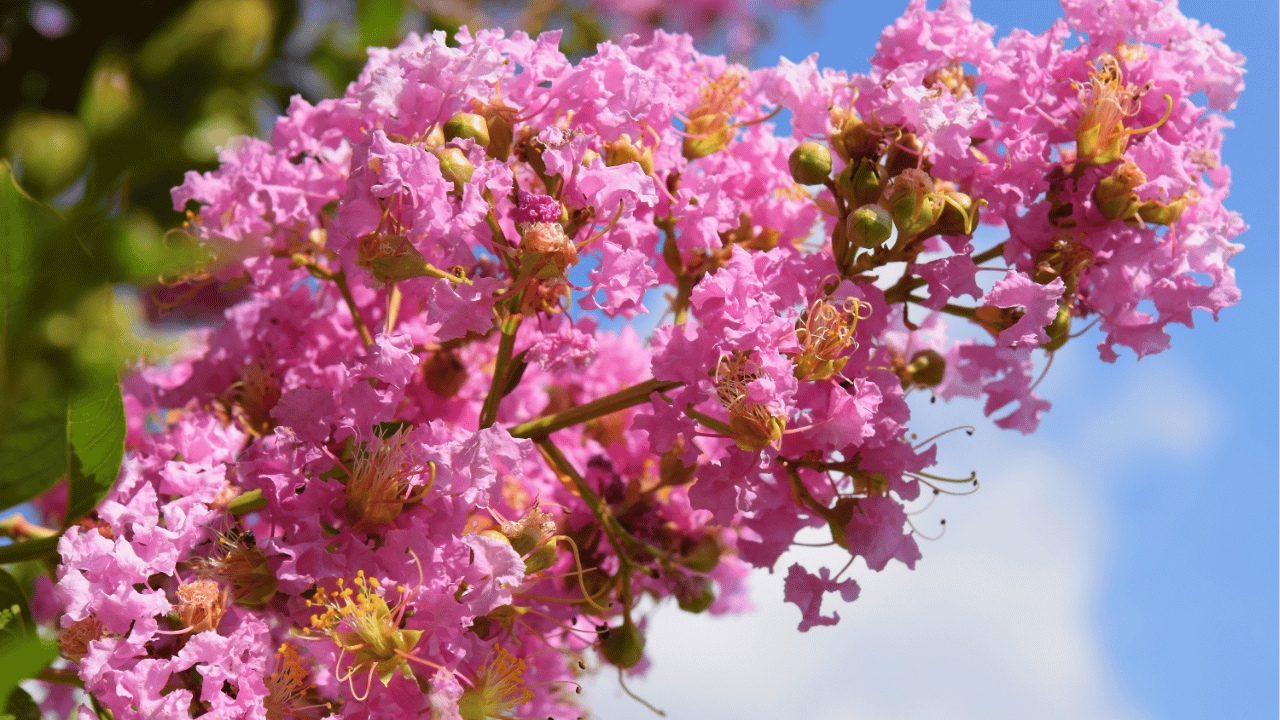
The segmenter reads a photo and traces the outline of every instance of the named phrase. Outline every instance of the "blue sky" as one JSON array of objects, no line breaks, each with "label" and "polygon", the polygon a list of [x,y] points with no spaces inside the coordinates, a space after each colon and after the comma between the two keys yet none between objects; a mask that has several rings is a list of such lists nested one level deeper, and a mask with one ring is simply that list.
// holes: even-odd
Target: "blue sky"
[{"label": "blue sky", "polygon": [[[888,719],[899,718],[1097,718],[1169,720],[1277,718],[1277,506],[1277,305],[1277,6],[1274,2],[1182,0],[1181,12],[1224,31],[1228,44],[1248,57],[1245,89],[1222,153],[1234,176],[1229,206],[1251,225],[1233,262],[1244,298],[1215,321],[1198,313],[1196,329],[1174,327],[1172,350],[1137,361],[1128,353],[1112,366],[1099,361],[1089,336],[1067,345],[1041,388],[1055,406],[1030,439],[982,424],[974,438],[954,441],[940,454],[957,474],[977,469],[984,482],[979,494],[934,505],[923,521],[949,520],[945,538],[925,545],[917,571],[855,572],[863,596],[840,609],[841,625],[797,634],[798,610],[781,604],[781,575],[753,577],[758,614],[710,622],[665,609],[655,617],[648,645],[655,667],[631,687],[674,717]],[[881,31],[907,4],[827,1],[808,19],[782,18],[775,37],[756,54],[757,65],[818,52],[820,65],[862,71]],[[1042,33],[1062,11],[1050,0],[972,0],[973,13],[1005,34],[1015,26]],[[594,715],[611,720],[654,717],[603,682],[592,687]],[[918,409],[917,421],[940,429],[978,416],[975,405]]]}]

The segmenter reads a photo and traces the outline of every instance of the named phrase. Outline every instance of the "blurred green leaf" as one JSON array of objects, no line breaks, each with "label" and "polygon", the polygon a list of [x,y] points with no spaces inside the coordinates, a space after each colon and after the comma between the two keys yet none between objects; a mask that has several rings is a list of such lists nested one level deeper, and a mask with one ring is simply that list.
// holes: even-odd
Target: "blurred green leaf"
[{"label": "blurred green leaf", "polygon": [[400,28],[404,13],[404,0],[358,0],[357,8],[360,43],[363,47],[376,46],[394,46],[401,40]]},{"label": "blurred green leaf", "polygon": [[8,407],[0,437],[0,509],[5,509],[34,498],[47,490],[67,471],[67,405],[64,398],[46,395],[28,399],[14,406]]},{"label": "blurred green leaf", "polygon": [[68,406],[66,425],[66,441],[68,465],[68,504],[64,527],[90,512],[110,489],[119,473],[124,451],[124,442],[127,429],[121,388],[118,381],[103,383],[77,395]]},{"label": "blurred green leaf", "polygon": [[59,653],[55,642],[41,639],[38,635],[32,633],[0,643],[0,701],[7,705],[12,693],[17,687],[18,683],[33,676],[48,665]]},{"label": "blurred green leaf", "polygon": [[41,639],[36,632],[26,597],[18,583],[8,572],[0,568],[0,614],[9,614],[16,605],[18,612],[11,615],[0,630],[0,706],[6,707],[6,712],[13,713],[10,707],[11,695],[20,681],[31,677],[50,663],[59,654],[55,643]]},{"label": "blurred green leaf", "polygon": [[[0,706],[5,707],[5,711],[17,715],[10,704],[14,690],[19,683],[37,673],[58,656],[58,645],[40,638],[36,631],[36,625],[31,618],[31,607],[27,607],[27,597],[12,576],[0,567],[0,613],[7,616],[4,626],[0,626]],[[23,705],[19,699],[16,706]],[[15,606],[19,611],[13,612]]]},{"label": "blurred green leaf", "polygon": [[49,558],[56,555],[59,536],[50,537],[16,542],[0,546],[0,565],[4,565],[37,559]]},{"label": "blurred green leaf", "polygon": [[0,310],[0,361],[0,378],[8,374],[7,362],[11,315],[19,315],[22,302],[31,277],[30,258],[32,254],[32,239],[23,198],[8,162],[0,159],[0,282],[3,286],[3,306]]},{"label": "blurred green leaf", "polygon": [[42,716],[40,709],[29,693],[19,687],[13,690],[5,707],[5,715],[0,717],[10,718],[14,720],[39,720]]},{"label": "blurred green leaf", "polygon": [[0,568],[0,614],[16,606],[19,608],[18,614],[8,619],[0,628],[0,644],[14,638],[32,633],[34,629],[34,624],[28,604],[26,596],[17,580],[6,569]]}]

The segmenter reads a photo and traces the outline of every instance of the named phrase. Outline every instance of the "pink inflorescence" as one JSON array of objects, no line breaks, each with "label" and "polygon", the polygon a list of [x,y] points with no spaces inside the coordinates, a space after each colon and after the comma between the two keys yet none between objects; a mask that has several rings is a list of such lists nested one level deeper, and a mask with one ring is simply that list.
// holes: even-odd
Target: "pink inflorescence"
[{"label": "pink inflorescence", "polygon": [[[873,570],[922,557],[904,507],[933,485],[936,443],[911,444],[909,392],[981,397],[998,425],[1031,433],[1049,404],[1034,393],[1035,360],[1093,321],[1101,328],[1103,360],[1127,346],[1140,356],[1167,348],[1169,322],[1191,325],[1194,308],[1216,313],[1239,298],[1228,262],[1244,224],[1223,206],[1231,176],[1218,157],[1225,120],[1195,103],[1227,111],[1241,88],[1241,61],[1212,29],[1180,16],[1172,0],[1066,4],[1067,16],[1039,37],[1019,30],[999,40],[959,0],[929,12],[919,0],[882,37],[868,75],[819,68],[814,57],[753,71],[697,52],[683,34],[605,44],[575,64],[557,50],[558,34],[440,33],[370,50],[370,62],[343,97],[312,105],[296,97],[267,141],[244,139],[224,149],[219,170],[189,174],[172,198],[190,217],[184,231],[217,255],[201,277],[239,288],[220,326],[199,332],[186,355],[125,382],[131,429],[123,475],[94,516],[62,537],[56,593],[65,648],[86,689],[119,720],[198,717],[579,718],[575,678],[592,667],[645,668],[641,598],[671,598],[691,613],[744,611],[748,567],[774,568],[802,530],[818,530]],[[801,630],[838,621],[823,596],[858,597],[856,581],[799,559],[786,574],[786,598],[802,610]],[[661,315],[652,337],[606,332],[603,318]],[[979,222],[1005,228],[1005,242],[976,249]],[[790,110],[791,135],[780,134],[771,116]]]}]

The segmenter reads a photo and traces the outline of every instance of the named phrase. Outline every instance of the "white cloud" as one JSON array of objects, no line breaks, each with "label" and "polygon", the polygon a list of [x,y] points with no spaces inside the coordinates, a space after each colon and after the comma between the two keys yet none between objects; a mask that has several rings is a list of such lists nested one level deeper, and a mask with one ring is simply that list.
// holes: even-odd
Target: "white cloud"
[{"label": "white cloud", "polygon": [[[1088,342],[1078,342],[1060,355],[1040,391],[1057,402],[1057,430],[1028,438],[981,423],[973,439],[957,433],[942,442],[943,471],[962,476],[977,468],[983,486],[978,493],[962,498],[943,497],[915,520],[922,531],[935,533],[939,518],[947,517],[948,533],[939,541],[922,543],[924,558],[913,572],[896,563],[878,575],[859,562],[850,570],[862,586],[861,598],[846,605],[830,594],[825,610],[839,609],[841,624],[798,633],[799,609],[782,603],[782,576],[795,555],[784,556],[778,573],[753,575],[753,597],[760,610],[747,616],[719,619],[688,615],[666,606],[653,619],[647,645],[653,666],[647,678],[630,682],[632,689],[676,718],[863,720],[933,718],[950,720],[1051,719],[1137,720],[1147,716],[1127,700],[1102,641],[1098,624],[1099,592],[1109,551],[1108,525],[1114,514],[1106,488],[1131,464],[1156,451],[1191,457],[1210,447],[1221,404],[1174,360],[1100,366]],[[614,720],[655,717],[646,709],[621,694],[611,676],[593,682],[588,703],[595,717]],[[915,415],[922,432],[974,420],[977,405],[919,403]],[[835,569],[844,564],[837,551],[827,564]],[[800,556],[812,569],[821,556]],[[1080,390],[1108,386],[1092,394]]]}]

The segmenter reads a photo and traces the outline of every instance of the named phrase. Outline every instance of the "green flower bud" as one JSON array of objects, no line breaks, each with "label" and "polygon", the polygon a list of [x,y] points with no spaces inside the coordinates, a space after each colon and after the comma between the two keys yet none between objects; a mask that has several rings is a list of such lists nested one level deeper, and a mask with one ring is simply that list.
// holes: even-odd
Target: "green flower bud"
[{"label": "green flower bud", "polygon": [[21,162],[23,186],[40,195],[52,195],[66,187],[81,174],[89,158],[89,134],[79,119],[66,113],[42,112],[38,113],[21,113],[11,122],[5,148],[7,156]]},{"label": "green flower bud", "polygon": [[704,573],[709,572],[716,567],[720,559],[721,549],[715,537],[708,535],[701,538],[686,552],[679,557],[680,563],[694,571]]},{"label": "green flower bud", "polygon": [[854,246],[870,249],[880,246],[889,239],[893,232],[894,222],[888,211],[878,205],[869,204],[858,208],[849,214],[845,225],[848,241]]},{"label": "green flower bud", "polygon": [[769,445],[779,442],[785,429],[786,421],[784,417],[774,416],[760,417],[758,413],[752,413],[734,414],[731,410],[729,426],[732,430],[735,443],[740,449],[750,452],[759,452]]},{"label": "green flower bud", "polygon": [[815,185],[824,183],[832,171],[832,160],[830,151],[827,146],[811,141],[806,141],[799,144],[792,152],[789,158],[789,169],[794,180],[798,183],[804,185]]},{"label": "green flower bud", "polygon": [[1072,316],[1069,308],[1065,306],[1060,306],[1054,320],[1044,329],[1051,339],[1041,347],[1047,351],[1055,351],[1064,345],[1068,338],[1071,325]]},{"label": "green flower bud", "polygon": [[1197,200],[1185,194],[1172,200],[1166,204],[1161,204],[1153,200],[1149,200],[1137,208],[1137,213],[1142,221],[1150,223],[1170,226],[1178,221],[1188,206]]},{"label": "green flower bud", "polygon": [[643,657],[645,638],[629,619],[625,619],[622,625],[609,631],[608,636],[600,642],[600,651],[606,661],[622,669],[628,669],[638,664]]},{"label": "green flower bud", "polygon": [[433,151],[439,161],[441,173],[444,178],[454,183],[454,195],[461,195],[464,184],[470,180],[475,168],[461,149],[454,147],[442,147]]},{"label": "green flower bud", "polygon": [[831,241],[833,258],[837,267],[843,275],[852,267],[857,251],[857,246],[850,242],[846,223],[837,223],[833,224]]},{"label": "green flower bud", "polygon": [[630,162],[636,162],[640,164],[642,170],[647,174],[652,174],[654,169],[653,152],[652,148],[641,148],[636,146],[629,135],[624,133],[615,141],[605,143],[605,162],[608,167],[623,165]]},{"label": "green flower bud", "polygon": [[556,543],[552,541],[548,541],[537,548],[525,558],[526,575],[531,575],[549,567],[555,563],[558,556]]},{"label": "green flower bud", "polygon": [[932,178],[926,173],[917,169],[909,168],[891,178],[887,185],[880,201],[881,206],[888,210],[899,233],[899,244],[915,239],[936,223],[941,215],[943,203],[940,195],[934,192],[934,184]]},{"label": "green flower bud", "polygon": [[1099,181],[1092,193],[1092,198],[1100,213],[1108,220],[1129,219],[1139,212],[1139,198],[1133,190],[1147,181],[1145,174],[1130,160],[1126,159],[1113,172]]},{"label": "green flower bud", "polygon": [[944,377],[946,366],[946,362],[942,355],[933,349],[925,349],[915,353],[905,370],[906,378],[903,378],[911,384],[920,387],[932,387],[938,385]]},{"label": "green flower bud", "polygon": [[490,142],[488,124],[482,116],[473,113],[459,112],[447,121],[443,128],[443,135],[445,140],[451,140],[459,138],[471,139],[481,146],[487,146]]},{"label": "green flower bud", "polygon": [[851,204],[862,205],[878,202],[885,186],[885,175],[883,167],[877,163],[865,158],[858,162],[851,175],[851,183],[852,195],[847,198]]},{"label": "green flower bud", "polygon": [[688,579],[688,583],[683,583],[677,586],[675,593],[679,608],[686,612],[697,614],[707,610],[716,598],[710,582],[705,578],[695,576]]}]

